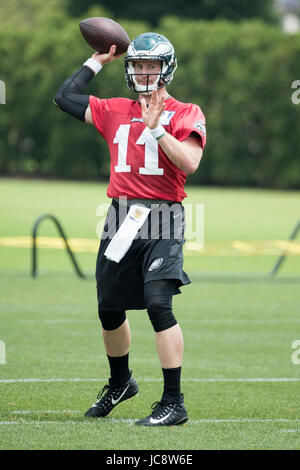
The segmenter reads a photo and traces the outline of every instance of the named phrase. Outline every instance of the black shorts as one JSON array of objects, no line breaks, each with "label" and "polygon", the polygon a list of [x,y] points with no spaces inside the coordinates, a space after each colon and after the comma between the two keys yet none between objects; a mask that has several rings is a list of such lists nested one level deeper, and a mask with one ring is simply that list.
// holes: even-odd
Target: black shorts
[{"label": "black shorts", "polygon": [[[122,207],[117,200],[113,199],[107,215],[98,252],[96,270],[98,309],[114,311],[120,310],[145,309],[144,290],[144,285],[147,281],[166,279],[175,279],[177,286],[175,294],[180,293],[179,287],[191,283],[190,279],[183,270],[183,251],[185,222],[184,217],[184,209],[181,203],[167,202],[162,205],[151,205],[151,211],[128,251],[119,263],[107,259],[104,253],[112,237],[108,235],[112,213],[115,217],[115,225],[116,231],[128,212],[130,200],[126,208]],[[166,208],[164,212],[161,207]]]}]

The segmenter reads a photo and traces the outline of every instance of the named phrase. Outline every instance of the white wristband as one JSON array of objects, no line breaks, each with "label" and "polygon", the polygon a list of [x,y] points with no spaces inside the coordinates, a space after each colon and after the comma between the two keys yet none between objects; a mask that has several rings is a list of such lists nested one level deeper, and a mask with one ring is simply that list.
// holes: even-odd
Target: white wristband
[{"label": "white wristband", "polygon": [[96,60],[92,58],[90,58],[82,65],[88,66],[95,74],[99,73],[102,68],[102,64],[100,63]]},{"label": "white wristband", "polygon": [[149,130],[151,134],[155,139],[159,140],[165,133],[166,132],[162,124],[159,124],[156,128],[152,129],[149,128]]}]

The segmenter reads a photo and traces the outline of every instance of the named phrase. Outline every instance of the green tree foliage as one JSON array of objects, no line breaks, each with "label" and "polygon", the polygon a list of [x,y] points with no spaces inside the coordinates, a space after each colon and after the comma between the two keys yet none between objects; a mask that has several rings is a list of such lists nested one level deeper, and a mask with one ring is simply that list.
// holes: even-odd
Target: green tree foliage
[{"label": "green tree foliage", "polygon": [[[259,22],[202,21],[164,17],[156,30],[167,36],[174,44],[178,60],[178,68],[168,91],[180,100],[199,104],[206,116],[208,137],[204,156],[198,171],[189,177],[189,181],[197,184],[240,185],[282,188],[300,188],[300,177],[298,151],[298,139],[300,124],[300,105],[292,104],[292,82],[300,78],[300,36],[285,36],[278,28]],[[18,9],[18,21],[12,25],[8,17],[0,16],[0,52],[1,60],[0,79],[6,82],[6,105],[0,105],[0,174],[35,173],[56,177],[96,179],[109,177],[109,157],[106,144],[92,126],[88,126],[64,113],[53,104],[53,98],[62,82],[77,69],[93,52],[83,39],[78,28],[79,18],[69,18],[67,11],[60,6],[59,16],[55,7],[56,0],[50,0],[42,6],[37,19],[27,8],[27,2],[23,3],[23,13]],[[102,97],[124,96],[135,97],[126,87],[124,76],[124,63],[121,59],[106,66],[89,84],[87,93]],[[119,19],[131,38],[149,29],[149,24]],[[96,7],[88,11],[86,16],[111,16],[111,11]]]},{"label": "green tree foliage", "polygon": [[300,105],[293,104],[291,100],[292,91],[291,84],[300,74],[300,68],[295,58],[300,52],[300,36],[286,36],[278,29],[259,22],[246,22],[235,25],[229,22],[180,22],[175,18],[168,18],[162,21],[162,28],[166,35],[175,43],[179,59],[178,72],[173,86],[178,96],[184,100],[197,102],[203,109],[207,119],[208,143],[200,170],[188,180],[216,184],[253,185],[275,187],[300,186],[300,168],[297,147],[297,130],[300,123]]},{"label": "green tree foliage", "polygon": [[[60,111],[53,103],[53,99],[59,87],[67,77],[77,70],[93,52],[83,39],[80,32],[78,19],[70,19],[62,7],[57,17],[57,10],[42,6],[37,19],[31,19],[31,10],[24,2],[24,8],[19,13],[20,28],[16,29],[17,23],[11,28],[8,14],[4,26],[0,16],[0,52],[1,62],[0,79],[6,83],[6,105],[0,106],[0,174],[15,174],[34,173],[44,175],[73,178],[91,178],[106,177],[109,173],[109,160],[106,146],[94,129]],[[115,96],[122,95],[124,91],[124,66],[121,60],[102,70],[102,74],[91,83],[87,92],[99,96]],[[121,22],[132,38],[149,27],[145,23]],[[101,8],[93,8],[88,12],[88,16],[111,16],[110,12]],[[52,0],[52,8],[57,0]]]},{"label": "green tree foliage", "polygon": [[[235,21],[246,19],[259,18],[263,20],[270,21],[274,20],[273,4],[273,0],[208,0],[191,0],[187,1],[179,0],[152,0],[147,2],[144,0],[135,0],[129,3],[122,0],[101,0],[101,5],[109,9],[115,18],[125,18],[133,20],[142,20],[147,21],[153,26],[157,26],[162,17],[172,15],[185,18],[214,19],[227,19]],[[83,3],[76,0],[69,0],[68,8],[71,13],[76,16],[83,15],[88,7],[96,4],[95,0],[85,0]]]},{"label": "green tree foliage", "polygon": [[0,3],[0,20],[1,28],[4,27],[9,26],[18,30],[34,30],[46,25],[58,26],[59,24],[63,24],[67,15],[67,10],[66,8],[69,0],[47,0],[45,3],[40,0],[11,0],[4,2],[4,1]]}]

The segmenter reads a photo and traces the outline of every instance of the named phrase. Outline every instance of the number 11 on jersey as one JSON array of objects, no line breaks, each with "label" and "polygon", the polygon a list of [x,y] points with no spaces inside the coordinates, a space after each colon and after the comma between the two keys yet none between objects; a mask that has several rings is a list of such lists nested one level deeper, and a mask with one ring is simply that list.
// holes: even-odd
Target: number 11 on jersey
[{"label": "number 11 on jersey", "polygon": [[[139,173],[145,175],[164,175],[164,169],[158,167],[158,143],[156,139],[152,137],[147,127],[146,127],[136,142],[136,145],[145,145],[145,163],[144,167],[139,168]],[[124,124],[119,126],[114,139],[113,143],[118,145],[118,163],[115,167],[115,172],[131,172],[131,166],[127,164],[127,159],[128,141],[131,124]]]}]

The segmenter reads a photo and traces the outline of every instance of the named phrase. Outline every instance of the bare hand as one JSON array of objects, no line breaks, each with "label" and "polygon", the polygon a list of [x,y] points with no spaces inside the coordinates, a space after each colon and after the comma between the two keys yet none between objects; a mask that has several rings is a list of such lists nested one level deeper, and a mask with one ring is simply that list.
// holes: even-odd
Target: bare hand
[{"label": "bare hand", "polygon": [[143,97],[141,100],[141,107],[143,119],[145,124],[151,129],[156,128],[159,124],[160,117],[163,111],[165,106],[164,101],[165,97],[163,93],[160,98],[156,89],[152,91],[150,103],[147,108],[146,101]]},{"label": "bare hand", "polygon": [[102,65],[111,62],[116,59],[122,56],[124,54],[114,55],[116,51],[116,45],[112,45],[109,52],[104,54],[97,52],[92,55],[92,58],[96,60]]}]

